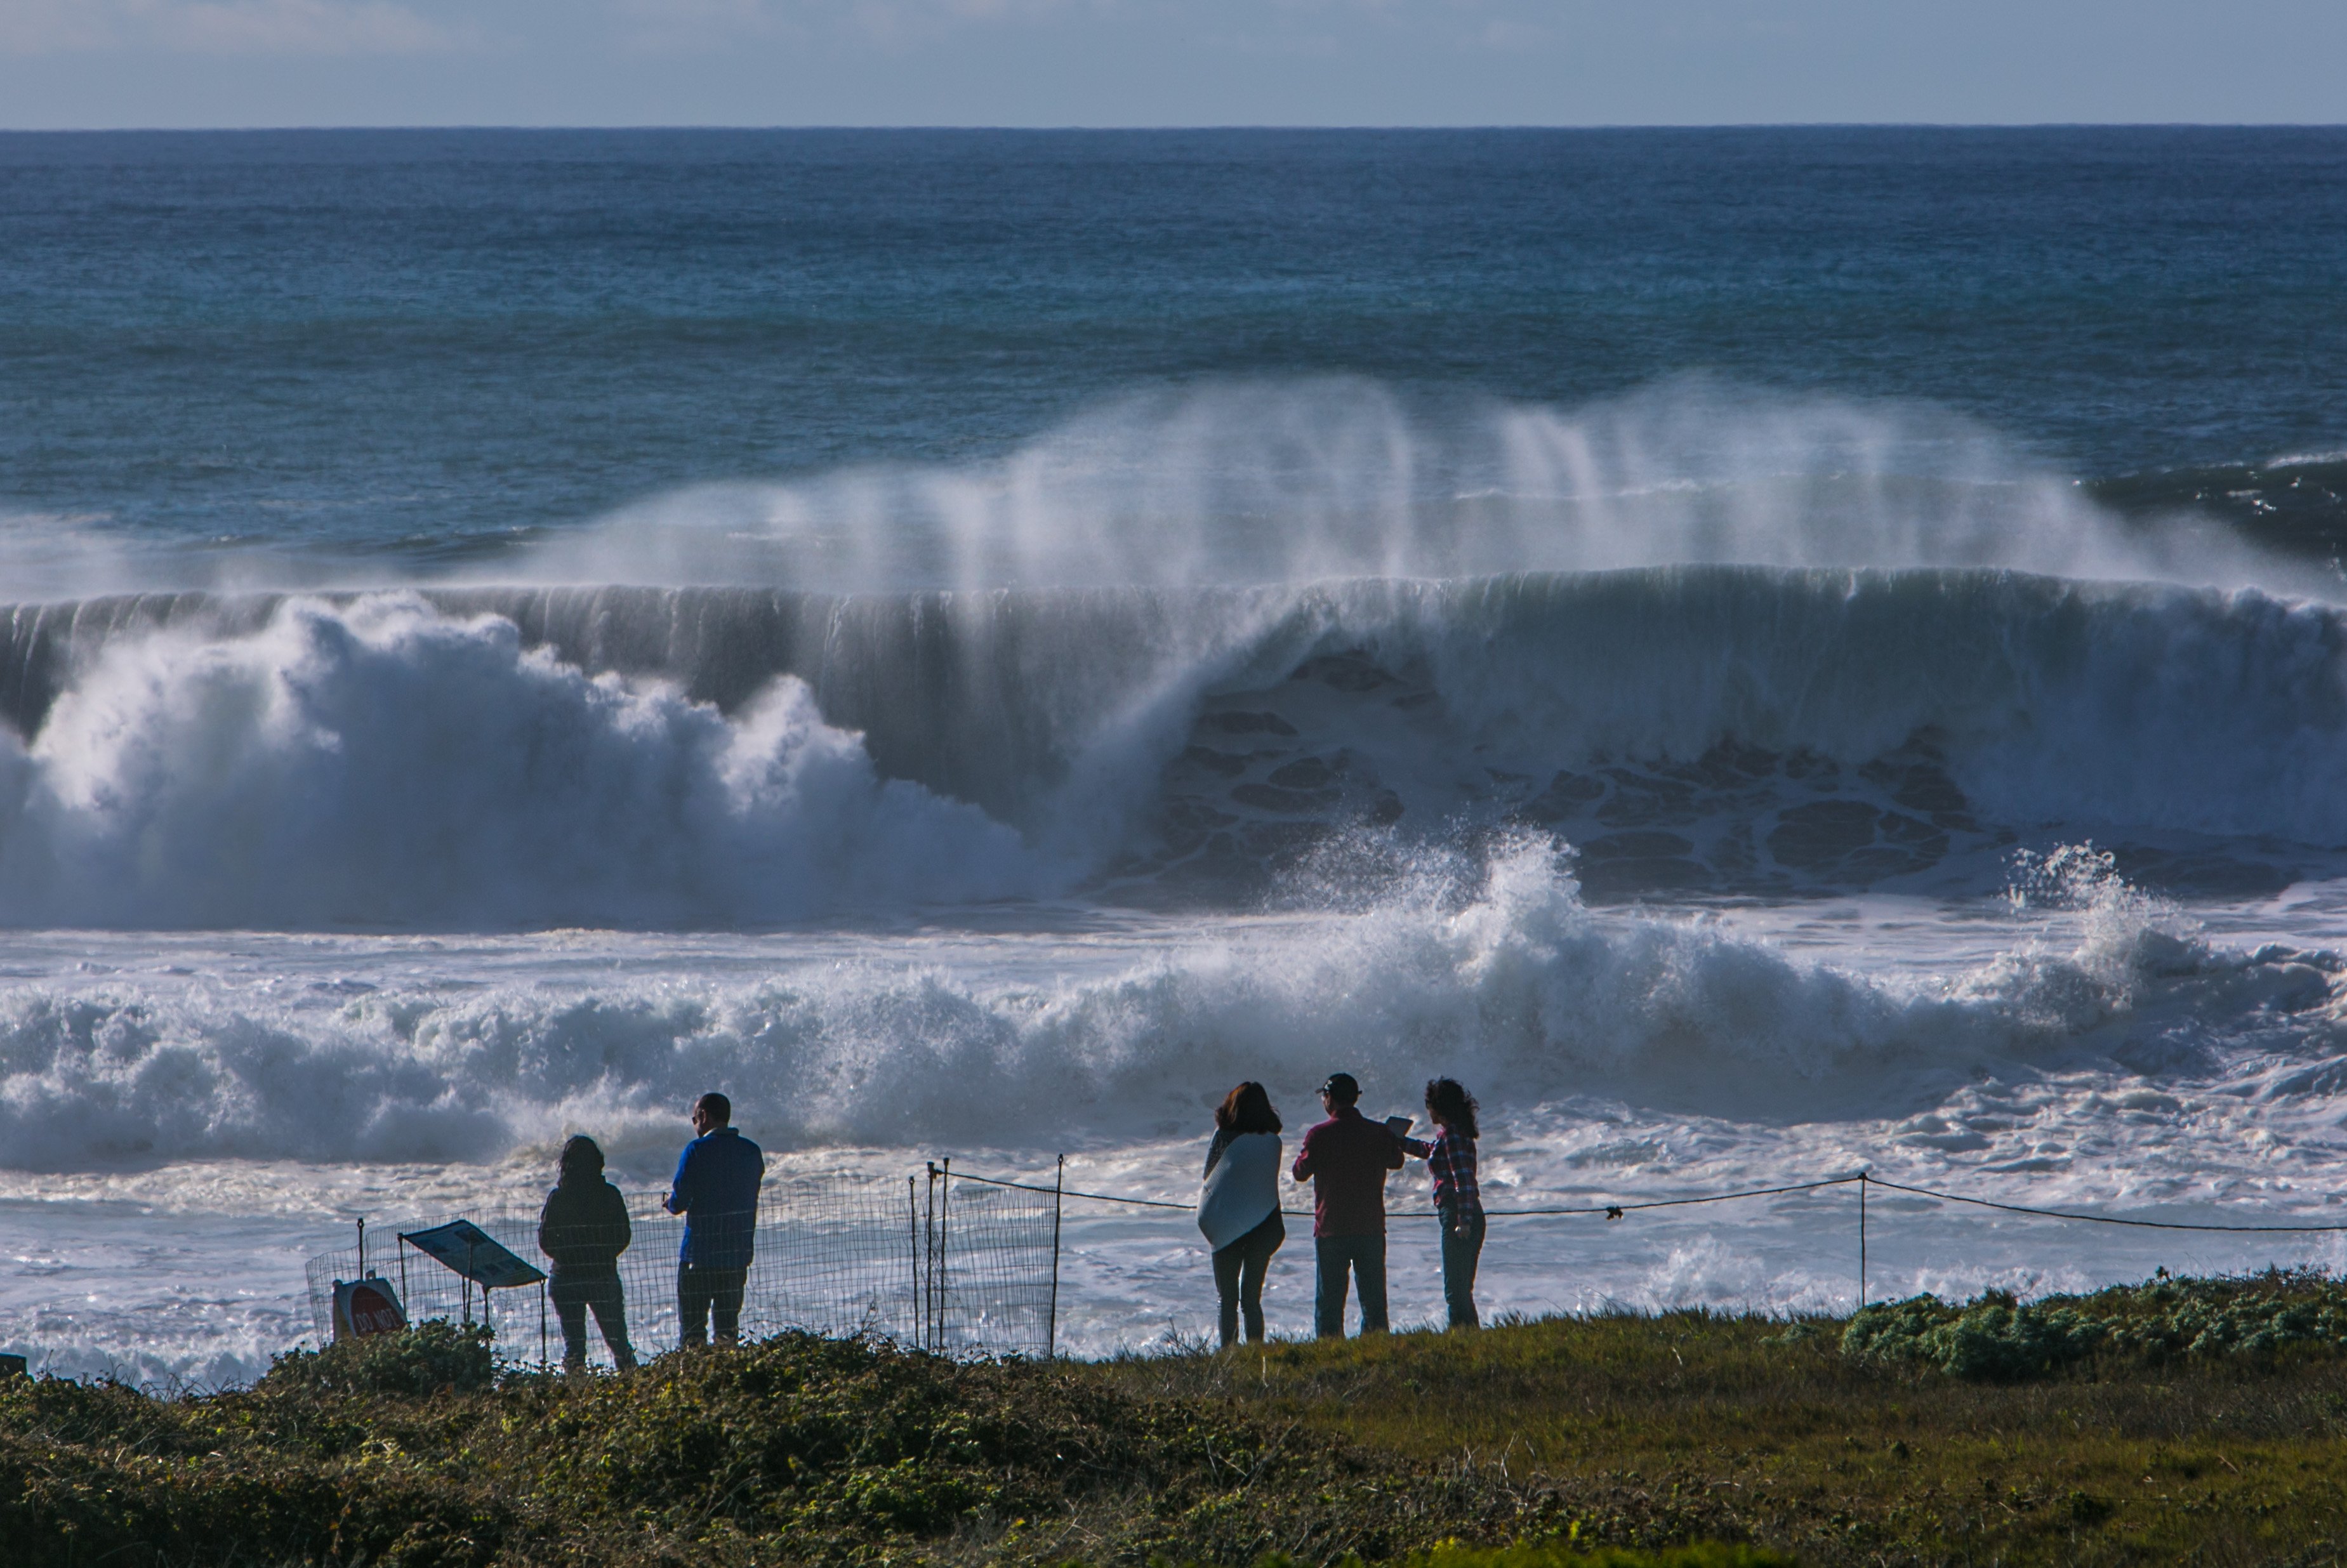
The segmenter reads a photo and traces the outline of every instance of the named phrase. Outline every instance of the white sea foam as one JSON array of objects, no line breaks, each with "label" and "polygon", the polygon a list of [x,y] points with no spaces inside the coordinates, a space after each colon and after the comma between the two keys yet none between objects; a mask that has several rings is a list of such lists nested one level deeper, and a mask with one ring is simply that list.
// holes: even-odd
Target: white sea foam
[{"label": "white sea foam", "polygon": [[522,644],[510,620],[443,616],[410,595],[368,596],[344,608],[290,600],[250,634],[220,636],[169,629],[107,642],[58,700],[29,747],[0,740],[0,904],[15,925],[506,926],[528,923],[752,924],[849,908],[1033,892],[1041,877],[1014,834],[910,784],[878,780],[856,737],[824,723],[803,683],[784,676],[732,719],[658,682],[589,677]]},{"label": "white sea foam", "polygon": [[[1436,877],[1358,913],[1036,925],[688,937],[578,932],[535,938],[14,937],[0,945],[14,982],[0,1009],[0,1197],[18,1242],[0,1288],[0,1334],[59,1370],[233,1380],[307,1330],[297,1266],[303,1252],[346,1243],[353,1214],[406,1220],[528,1201],[568,1131],[599,1136],[629,1192],[660,1191],[691,1095],[721,1085],[782,1169],[900,1174],[941,1153],[982,1173],[1029,1173],[1070,1152],[1071,1186],[1187,1200],[1210,1104],[1239,1076],[1262,1078],[1297,1126],[1321,1073],[1354,1070],[1378,1108],[1410,1109],[1427,1074],[1458,1072],[1485,1102],[1484,1176],[1495,1208],[1730,1190],[1854,1171],[2024,1201],[2195,1218],[2328,1218],[2347,1052],[2328,954],[2226,947],[2074,854],[2002,914],[1913,901],[1750,908],[1699,918],[1586,909],[1546,848],[1523,845],[1469,888]],[[1599,1222],[1501,1220],[1485,1267],[1491,1310],[1686,1305],[1846,1308],[1855,1283],[1854,1214],[1843,1191]],[[2056,1288],[2150,1270],[2332,1256],[2311,1241],[2084,1233],[1877,1198],[1874,1289]],[[1212,1304],[1202,1254],[1185,1215],[1072,1210],[1061,1327],[1072,1348],[1103,1350],[1200,1328]],[[1406,1323],[1437,1311],[1430,1250],[1413,1221],[1396,1225],[1397,1308]],[[1272,1302],[1276,1327],[1303,1327],[1302,1264],[1284,1257]]]},{"label": "white sea foam", "polygon": [[1070,938],[1046,941],[1050,979],[1006,976],[999,937],[974,946],[987,958],[974,973],[932,942],[928,962],[886,961],[870,947],[794,952],[787,938],[735,958],[740,978],[708,978],[671,957],[641,981],[572,973],[548,954],[501,983],[468,961],[443,970],[426,956],[359,962],[364,977],[287,986],[274,962],[179,976],[42,978],[0,994],[0,1138],[13,1166],[65,1170],[220,1157],[375,1161],[487,1160],[591,1124],[620,1148],[665,1134],[675,1105],[713,1082],[726,1085],[745,1117],[794,1143],[900,1144],[928,1140],[1044,1148],[1146,1139],[1187,1127],[1210,1090],[1253,1075],[1295,1098],[1338,1059],[1396,1101],[1431,1071],[1453,1071],[1506,1104],[1594,1094],[1696,1114],[1782,1122],[1931,1114],[1987,1071],[2002,1078],[2099,1070],[2182,1026],[2198,1041],[2258,1042],[2302,1063],[2328,1059],[2333,1025],[2330,959],[2230,954],[2139,920],[2109,918],[2058,951],[2027,942],[1964,972],[1920,982],[1855,974],[1698,921],[1590,912],[1541,845],[1501,854],[1473,898],[1403,895],[1363,914],[1245,921],[1110,947],[1069,973]]}]

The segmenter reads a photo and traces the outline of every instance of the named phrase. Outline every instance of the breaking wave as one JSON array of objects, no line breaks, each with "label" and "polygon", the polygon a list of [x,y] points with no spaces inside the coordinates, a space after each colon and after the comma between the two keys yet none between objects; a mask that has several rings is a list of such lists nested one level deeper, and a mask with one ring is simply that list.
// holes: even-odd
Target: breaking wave
[{"label": "breaking wave", "polygon": [[850,912],[1096,890],[1124,902],[1252,905],[1278,879],[1368,832],[1407,846],[1537,825],[1578,845],[1591,890],[1869,885],[1941,875],[1995,876],[2015,835],[2133,842],[2137,865],[2209,866],[2208,840],[2228,841],[2218,875],[2289,879],[2292,858],[2347,845],[2347,614],[2256,590],[2087,583],[1993,570],[1859,571],[1716,567],[1217,589],[1042,589],[858,597],[753,589],[438,589],[323,597],[167,595],[18,609],[1,622],[0,674],[27,740],[0,742],[0,915],[15,925],[464,928],[590,924],[653,928],[761,926]]},{"label": "breaking wave", "polygon": [[727,1086],[744,1122],[790,1143],[900,1144],[930,1138],[1035,1149],[1190,1132],[1205,1090],[1253,1076],[1297,1102],[1332,1061],[1353,1066],[1376,1099],[1402,1102],[1430,1071],[1457,1071],[1498,1103],[1525,1107],[1575,1094],[1776,1122],[1930,1112],[1985,1065],[2005,1077],[2108,1063],[2172,1032],[2203,1064],[2222,1044],[2286,1029],[2301,1077],[2333,1058],[2335,959],[2272,950],[2229,954],[2198,941],[2109,880],[2075,935],[2052,946],[2030,942],[1946,982],[1900,982],[1802,961],[1704,922],[1592,913],[1548,845],[1519,842],[1496,853],[1466,887],[1432,877],[1358,915],[1199,927],[1110,973],[1038,981],[895,961],[804,965],[755,979],[369,988],[253,996],[104,979],[0,994],[0,1141],[15,1167],[61,1169],[231,1156],[335,1161],[481,1160],[589,1124],[617,1151],[669,1146],[678,1105],[713,1082]]},{"label": "breaking wave", "polygon": [[1,612],[0,923],[303,928],[735,927],[1072,892],[1124,904],[1239,908],[1528,827],[1572,843],[1591,897],[1983,881],[2012,845],[2095,835],[2151,881],[2271,886],[2347,842],[2347,610],[2291,591],[2295,573],[2219,528],[2118,515],[1947,415],[1778,399],[1695,382],[1590,408],[1418,406],[1378,386],[1337,382],[1150,394],[1088,415],[996,463],[692,492],[635,509],[519,560],[525,583],[128,593],[19,605]]}]

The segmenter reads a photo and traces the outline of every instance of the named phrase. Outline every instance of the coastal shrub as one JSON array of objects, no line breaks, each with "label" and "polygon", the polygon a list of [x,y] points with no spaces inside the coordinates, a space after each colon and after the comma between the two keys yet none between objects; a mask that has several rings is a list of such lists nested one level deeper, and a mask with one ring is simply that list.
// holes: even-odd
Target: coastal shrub
[{"label": "coastal shrub", "polygon": [[[1471,1545],[1451,1540],[1397,1560],[1386,1568],[1796,1568],[1795,1558],[1739,1543],[1702,1542],[1660,1549],[1624,1547],[1582,1547],[1563,1539],[1499,1546]],[[1251,1568],[1313,1568],[1308,1563],[1282,1553],[1259,1557]],[[1368,1568],[1358,1555],[1340,1559],[1332,1568]],[[1058,1568],[1089,1568],[1082,1562],[1071,1562]]]},{"label": "coastal shrub", "polygon": [[2024,1306],[2008,1293],[1991,1292],[1960,1306],[1925,1296],[1868,1307],[1856,1313],[1842,1335],[1841,1353],[1850,1360],[1927,1365],[1952,1377],[1977,1381],[2008,1381],[2052,1374],[2106,1354],[2155,1364],[2180,1358],[2267,1357],[2297,1348],[2332,1350],[2347,1347],[2347,1284],[2313,1270],[2271,1270],[2254,1276],[2184,1279],[2157,1276],[2138,1286],[2118,1286],[2080,1296],[2051,1296]]},{"label": "coastal shrub", "polygon": [[394,1333],[339,1340],[317,1351],[296,1350],[277,1358],[256,1389],[261,1394],[315,1393],[426,1397],[443,1391],[471,1392],[489,1388],[497,1378],[492,1331],[487,1325],[459,1325],[436,1317]]},{"label": "coastal shrub", "polygon": [[1746,1545],[1706,1542],[1656,1550],[1614,1547],[1581,1550],[1563,1541],[1491,1547],[1446,1542],[1406,1559],[1401,1568],[1793,1568],[1794,1558]]}]

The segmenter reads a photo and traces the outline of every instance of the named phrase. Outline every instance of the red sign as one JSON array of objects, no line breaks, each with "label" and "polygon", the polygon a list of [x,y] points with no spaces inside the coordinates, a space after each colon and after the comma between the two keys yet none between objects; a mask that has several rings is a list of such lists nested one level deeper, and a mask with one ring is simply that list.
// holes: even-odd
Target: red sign
[{"label": "red sign", "polygon": [[374,1335],[398,1331],[406,1327],[404,1313],[388,1283],[372,1277],[355,1282],[337,1282],[334,1317],[336,1337]]}]

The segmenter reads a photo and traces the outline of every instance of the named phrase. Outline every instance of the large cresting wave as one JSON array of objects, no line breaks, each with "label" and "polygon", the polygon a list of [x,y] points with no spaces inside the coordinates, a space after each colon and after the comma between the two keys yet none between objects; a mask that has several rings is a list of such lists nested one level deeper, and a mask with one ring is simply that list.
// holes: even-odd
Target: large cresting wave
[{"label": "large cresting wave", "polygon": [[2097,835],[2140,876],[2256,886],[2347,843],[2347,614],[2219,528],[2123,520],[1958,420],[1681,385],[1588,410],[1416,407],[1376,386],[1334,383],[1173,393],[1113,405],[993,464],[686,493],[506,563],[523,582],[123,592],[17,604],[0,614],[0,914],[6,924],[310,928],[733,927],[1068,893],[1128,903],[1254,907],[1266,899],[1358,896],[1415,852],[1536,830],[1573,846],[1590,896],[1979,882],[2014,845]]},{"label": "large cresting wave", "polygon": [[15,925],[466,928],[566,925],[721,928],[1088,889],[1126,902],[1251,906],[1307,870],[1328,882],[1341,848],[1457,843],[1531,826],[1575,845],[1592,893],[1864,885],[1991,874],[2011,843],[2088,835],[2206,876],[2269,879],[2347,842],[2347,617],[2330,606],[2241,590],[2092,584],[1983,569],[1878,572],[1703,568],[1221,589],[825,595],[742,589],[464,589],[315,597],[178,595],[16,610],[1,651],[23,738],[0,738],[0,915]]}]

